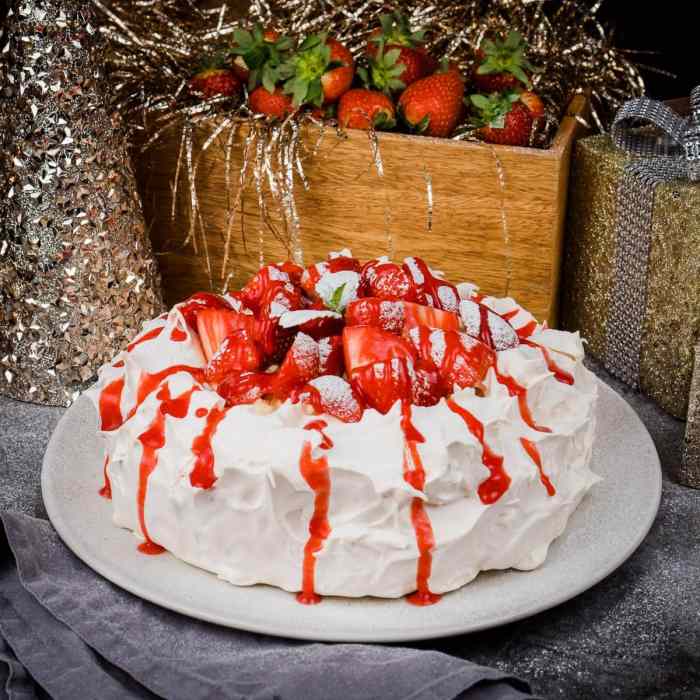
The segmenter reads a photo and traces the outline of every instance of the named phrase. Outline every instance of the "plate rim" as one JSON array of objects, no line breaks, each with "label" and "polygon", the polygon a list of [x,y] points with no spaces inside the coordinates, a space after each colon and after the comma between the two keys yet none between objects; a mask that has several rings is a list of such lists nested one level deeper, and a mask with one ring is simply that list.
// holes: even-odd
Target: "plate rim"
[{"label": "plate rim", "polygon": [[[366,634],[351,632],[344,634],[316,631],[310,635],[274,622],[248,623],[232,623],[182,602],[172,602],[136,579],[123,575],[85,552],[60,514],[59,497],[53,493],[50,484],[51,464],[58,449],[59,440],[69,420],[69,412],[80,401],[90,401],[83,393],[66,411],[54,429],[42,460],[41,479],[41,494],[50,522],[63,542],[77,558],[108,581],[136,596],[164,608],[186,616],[228,628],[292,639],[326,642],[365,643],[392,643],[435,639],[477,632],[509,624],[535,615],[558,606],[588,590],[610,575],[631,557],[645,539],[656,519],[662,498],[663,475],[656,445],[638,414],[622,396],[597,376],[598,389],[609,394],[612,400],[622,402],[624,409],[637,425],[651,449],[650,457],[654,462],[654,482],[648,486],[654,491],[646,521],[625,551],[596,571],[595,575],[543,601],[536,601],[516,612],[497,614],[486,620],[470,624],[465,621],[436,628],[413,627],[389,632],[373,631]],[[169,553],[179,565],[191,567],[216,578],[215,574],[191,565]],[[396,605],[397,599],[372,598],[379,604]],[[328,598],[351,603],[359,599],[328,596]],[[254,587],[235,586],[241,591]],[[268,586],[287,595],[293,594]],[[110,521],[110,527],[118,527]]]}]

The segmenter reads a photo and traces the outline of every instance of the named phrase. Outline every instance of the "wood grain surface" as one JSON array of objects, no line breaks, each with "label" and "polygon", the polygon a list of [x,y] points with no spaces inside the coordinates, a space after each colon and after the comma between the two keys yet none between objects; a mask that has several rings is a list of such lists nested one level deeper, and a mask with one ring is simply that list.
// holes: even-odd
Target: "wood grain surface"
[{"label": "wood grain surface", "polygon": [[[441,269],[452,282],[473,281],[487,294],[510,294],[540,318],[556,325],[559,275],[571,146],[582,127],[575,117],[586,110],[585,97],[574,98],[551,147],[546,150],[497,146],[382,132],[379,138],[384,177],[377,175],[366,132],[349,130],[344,140],[328,131],[316,156],[305,165],[310,188],[295,187],[305,263],[325,258],[328,251],[348,247],[362,259],[390,253],[396,260],[412,254],[422,257],[434,268]],[[190,204],[184,172],[180,179],[174,219],[171,215],[173,185],[179,145],[177,132],[174,128],[159,145],[136,158],[136,168],[152,240],[160,261],[166,300],[170,304],[211,285],[201,241],[197,254],[191,245],[183,247],[190,224]],[[201,158],[196,185],[215,289],[230,275],[230,287],[241,286],[259,266],[261,245],[265,262],[275,262],[289,257],[286,249],[260,221],[254,187],[247,187],[234,223],[229,263],[222,269],[229,200],[236,193],[227,191],[224,174],[224,137],[220,136]],[[240,167],[241,148],[233,148],[232,171],[235,177]],[[433,193],[432,221],[429,226],[428,180]],[[199,143],[210,133],[203,128],[194,134]],[[280,218],[272,216],[273,223],[280,228]],[[499,162],[504,184],[499,183]],[[504,235],[503,214],[508,230]]]}]

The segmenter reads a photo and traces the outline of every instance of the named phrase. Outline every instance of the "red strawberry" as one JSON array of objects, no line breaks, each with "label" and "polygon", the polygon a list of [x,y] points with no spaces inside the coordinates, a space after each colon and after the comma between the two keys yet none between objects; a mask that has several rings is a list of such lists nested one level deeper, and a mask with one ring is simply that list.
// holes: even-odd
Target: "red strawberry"
[{"label": "red strawberry", "polygon": [[414,82],[401,95],[398,105],[399,114],[411,130],[428,136],[447,137],[451,135],[455,128],[462,112],[462,100],[464,92],[464,82],[457,70],[451,68],[444,72],[439,72]]},{"label": "red strawberry", "polygon": [[319,375],[342,375],[344,370],[344,364],[343,343],[341,334],[327,337],[323,337],[318,341],[319,347]]},{"label": "red strawberry", "polygon": [[325,413],[347,423],[360,421],[363,414],[363,407],[360,397],[350,384],[344,379],[338,376],[322,376],[312,380],[299,391],[298,398],[304,406],[309,406],[315,414]]},{"label": "red strawberry", "polygon": [[371,58],[370,65],[371,83],[381,91],[390,91],[403,89],[419,79],[428,76],[437,69],[438,63],[428,52],[423,44],[425,32],[421,30],[412,33],[407,17],[398,12],[380,16],[381,28],[377,28],[371,33],[366,49],[367,55]]},{"label": "red strawberry", "polygon": [[258,113],[274,117],[281,120],[295,111],[291,98],[283,92],[281,88],[277,88],[272,92],[268,91],[264,86],[259,86],[252,91],[249,96],[249,104],[252,111]]},{"label": "red strawberry", "polygon": [[[324,274],[345,271],[361,272],[361,264],[357,259],[345,253],[350,251],[344,251],[338,254],[334,254],[327,260],[316,263],[306,268],[303,272],[300,283],[305,292],[313,299],[319,300],[319,296],[316,290],[316,285]],[[322,305],[317,308],[326,308]]]},{"label": "red strawberry", "polygon": [[354,60],[349,50],[342,44],[323,32],[306,38],[288,64],[291,75],[284,84],[284,91],[293,96],[292,102],[296,108],[305,103],[318,106],[335,102],[350,88],[354,75]]},{"label": "red strawberry", "polygon": [[267,373],[243,371],[229,373],[217,387],[217,393],[226,400],[228,406],[254,403],[256,401],[270,394],[273,375]]},{"label": "red strawberry", "polygon": [[352,89],[341,96],[338,108],[338,121],[341,127],[367,130],[371,128],[382,130],[392,129],[396,124],[394,105],[390,98],[381,92],[375,90],[359,89]]},{"label": "red strawberry", "polygon": [[408,329],[415,326],[425,326],[436,329],[459,331],[460,327],[459,317],[454,313],[418,304],[407,302],[403,302],[405,317],[405,328]]},{"label": "red strawberry", "polygon": [[368,263],[363,267],[360,284],[360,288],[365,296],[371,296],[383,299],[395,300],[404,299],[411,301],[416,300],[416,291],[411,279],[401,267],[395,263],[376,260]]},{"label": "red strawberry", "polygon": [[414,367],[414,375],[412,381],[412,403],[421,406],[432,406],[438,403],[440,399],[448,393],[445,389],[438,370],[432,362],[426,362],[419,360]]},{"label": "red strawberry", "polygon": [[417,257],[409,257],[404,260],[403,268],[409,276],[416,290],[417,301],[422,304],[454,313],[458,312],[459,295],[456,287],[450,283],[436,276],[422,259]]},{"label": "red strawberry", "polygon": [[255,311],[257,311],[262,303],[263,297],[269,287],[274,283],[280,282],[285,283],[291,281],[288,272],[283,269],[281,265],[268,265],[261,268],[240,291],[240,295],[246,305]]},{"label": "red strawberry", "polygon": [[217,96],[225,96],[230,97],[242,94],[242,86],[239,80],[231,70],[225,68],[215,67],[208,67],[196,73],[189,83],[190,92],[202,94],[204,98],[209,98]]},{"label": "red strawberry", "polygon": [[524,91],[519,94],[520,100],[527,108],[535,121],[543,118],[545,114],[544,104],[538,95],[531,91]]},{"label": "red strawberry", "polygon": [[391,333],[400,334],[404,326],[405,319],[404,308],[404,302],[379,299],[372,297],[366,297],[351,301],[348,305],[345,312],[345,321],[348,326],[365,325],[372,326]]},{"label": "red strawberry", "polygon": [[225,338],[235,330],[242,329],[246,330],[251,337],[256,337],[256,322],[253,316],[236,312],[232,310],[225,309],[203,308],[197,315],[196,320],[197,330],[205,356],[208,362],[217,351]]},{"label": "red strawberry", "polygon": [[527,46],[522,36],[517,31],[511,31],[504,42],[497,39],[484,41],[478,53],[478,65],[472,76],[474,85],[480,92],[489,93],[496,93],[515,89],[521,84],[530,87],[528,72],[535,70],[525,56]]},{"label": "red strawberry", "polygon": [[463,388],[477,385],[483,380],[494,359],[493,353],[488,346],[465,334],[454,331],[433,330],[425,326],[417,326],[408,331],[407,338],[416,350],[421,361],[432,364],[436,367],[444,387],[451,390],[454,385]]},{"label": "red strawberry", "polygon": [[183,302],[176,306],[185,319],[188,325],[193,329],[197,329],[197,316],[202,309],[231,309],[231,304],[223,297],[217,294],[206,292],[198,292],[193,295]]},{"label": "red strawberry", "polygon": [[414,374],[412,361],[396,357],[392,359],[373,363],[359,367],[351,372],[350,379],[352,385],[367,406],[374,408],[382,414],[386,414],[397,401],[412,401],[412,387]]},{"label": "red strawberry", "polygon": [[507,320],[484,305],[471,300],[461,300],[459,312],[467,334],[478,339],[483,343],[497,351],[502,351],[519,346],[519,339],[517,333],[513,327]]},{"label": "red strawberry", "polygon": [[390,360],[395,358],[413,360],[417,356],[409,341],[392,334],[369,326],[346,326],[343,332],[343,340],[346,368],[349,373],[360,367],[381,361]]},{"label": "red strawberry", "polygon": [[285,76],[280,70],[292,46],[291,40],[272,28],[263,29],[259,23],[250,32],[243,29],[235,29],[234,34],[234,43],[231,51],[235,56],[232,65],[234,71],[238,77],[251,91],[261,83],[268,88],[272,88],[277,80]]},{"label": "red strawberry", "polygon": [[302,333],[297,334],[278,371],[273,375],[272,388],[273,395],[280,400],[286,399],[293,390],[305,384],[319,375],[320,358],[318,342]]},{"label": "red strawberry", "polygon": [[280,327],[294,332],[300,331],[317,340],[340,333],[344,324],[342,315],[326,309],[319,309],[311,308],[288,312],[280,318]]},{"label": "red strawberry", "polygon": [[228,374],[232,372],[250,371],[257,370],[263,362],[263,355],[261,350],[246,330],[234,330],[225,338],[209,361],[205,371],[205,379],[212,384],[218,384]]},{"label": "red strawberry", "polygon": [[517,146],[525,146],[529,144],[533,130],[534,116],[526,104],[520,101],[520,97],[516,92],[501,94],[493,94],[489,96],[479,95],[471,95],[470,100],[476,114],[475,124],[480,125],[476,133],[489,143]]}]

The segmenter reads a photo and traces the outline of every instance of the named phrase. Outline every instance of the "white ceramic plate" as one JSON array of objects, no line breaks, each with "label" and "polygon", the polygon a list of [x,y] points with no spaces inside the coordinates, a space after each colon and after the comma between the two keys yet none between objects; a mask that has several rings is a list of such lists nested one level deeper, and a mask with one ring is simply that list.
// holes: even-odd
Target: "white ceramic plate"
[{"label": "white ceramic plate", "polygon": [[601,383],[597,428],[592,469],[605,479],[594,487],[571,518],[565,533],[554,542],[544,565],[532,572],[501,571],[481,573],[473,583],[445,596],[439,604],[422,608],[409,605],[403,600],[325,598],[319,606],[298,605],[294,595],[268,586],[236,587],[167,554],[155,557],[139,554],[133,534],[112,524],[110,503],[97,494],[102,482],[102,450],[96,430],[97,416],[88,398],[80,398],[65,414],[53,434],[44,459],[42,477],[43,498],[52,523],[68,547],[94,570],[131,593],[178,612],[230,627],[283,636],[324,641],[385,642],[416,640],[476,631],[530,616],[574,597],[607,576],[633,553],[646,535],[657,513],[661,490],[660,464],[652,440],[633,410],[607,386]]}]

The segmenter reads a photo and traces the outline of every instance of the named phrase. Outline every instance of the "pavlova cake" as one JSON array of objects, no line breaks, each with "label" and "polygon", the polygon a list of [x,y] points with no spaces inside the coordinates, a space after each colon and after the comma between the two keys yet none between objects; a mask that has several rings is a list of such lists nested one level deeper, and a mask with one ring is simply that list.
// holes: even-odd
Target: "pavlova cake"
[{"label": "pavlova cake", "polygon": [[564,531],[568,518],[597,478],[589,469],[595,420],[596,380],[582,363],[584,352],[579,334],[548,329],[511,299],[482,296],[472,284],[453,285],[417,257],[398,264],[381,257],[363,264],[345,250],[305,269],[289,263],[264,266],[240,291],[222,296],[200,292],[144,326],[140,335],[100,371],[98,383],[91,389],[106,447],[102,495],[112,500],[114,523],[135,532],[145,555],[167,551],[236,585],[269,584],[298,594],[299,602],[316,603],[322,595],[407,597],[411,603],[430,604],[489,569],[531,569],[543,563],[551,542]]}]

